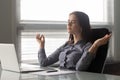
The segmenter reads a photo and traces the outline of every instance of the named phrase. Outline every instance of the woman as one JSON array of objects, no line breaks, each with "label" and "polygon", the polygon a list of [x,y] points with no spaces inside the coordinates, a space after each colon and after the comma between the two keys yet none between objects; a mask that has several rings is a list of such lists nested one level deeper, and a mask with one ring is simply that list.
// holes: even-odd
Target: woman
[{"label": "woman", "polygon": [[40,46],[40,49],[38,53],[38,57],[40,65],[41,66],[47,66],[52,64],[58,61],[60,62],[60,68],[64,68],[77,70],[79,71],[84,70],[85,72],[89,66],[92,60],[93,59],[94,59],[96,52],[99,46],[106,44],[110,37],[111,37],[111,33],[110,35],[106,34],[104,37],[97,40],[93,43],[93,44],[89,42],[89,38],[91,29],[90,26],[89,17],[87,16],[88,15],[82,12],[76,11],[71,13],[70,13],[67,26],[67,30],[69,34],[69,40],[63,45],[59,48],[53,53],[50,56],[46,57],[44,46],[45,44],[45,39],[44,35],[37,34],[36,37],[37,40]]}]

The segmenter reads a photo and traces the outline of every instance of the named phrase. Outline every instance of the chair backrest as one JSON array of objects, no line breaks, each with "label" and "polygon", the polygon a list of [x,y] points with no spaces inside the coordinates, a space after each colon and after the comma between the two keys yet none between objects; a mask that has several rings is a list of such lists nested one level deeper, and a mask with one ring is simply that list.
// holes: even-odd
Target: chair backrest
[{"label": "chair backrest", "polygon": [[[99,47],[96,53],[96,57],[95,58],[91,63],[88,69],[88,73],[89,72],[102,73],[104,66],[105,60],[107,56],[108,47],[108,43],[104,45]],[[109,34],[109,30],[105,28],[94,28],[96,29],[92,29],[92,36],[91,41],[92,43],[99,38],[100,38],[106,35],[107,34]]]}]

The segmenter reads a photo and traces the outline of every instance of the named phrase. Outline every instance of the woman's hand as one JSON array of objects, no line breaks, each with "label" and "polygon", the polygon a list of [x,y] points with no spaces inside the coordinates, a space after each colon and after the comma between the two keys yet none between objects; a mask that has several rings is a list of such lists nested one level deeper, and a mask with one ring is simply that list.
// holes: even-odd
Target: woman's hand
[{"label": "woman's hand", "polygon": [[96,45],[98,47],[106,44],[110,38],[111,36],[111,34],[106,34],[105,36],[101,38],[96,40],[93,44],[94,45]]},{"label": "woman's hand", "polygon": [[44,48],[45,40],[45,39],[44,35],[37,34],[36,37],[37,42],[39,43],[41,48]]},{"label": "woman's hand", "polygon": [[106,44],[109,40],[111,36],[111,34],[108,35],[107,33],[104,37],[97,39],[89,49],[88,51],[91,53],[96,53],[97,49],[101,46]]}]

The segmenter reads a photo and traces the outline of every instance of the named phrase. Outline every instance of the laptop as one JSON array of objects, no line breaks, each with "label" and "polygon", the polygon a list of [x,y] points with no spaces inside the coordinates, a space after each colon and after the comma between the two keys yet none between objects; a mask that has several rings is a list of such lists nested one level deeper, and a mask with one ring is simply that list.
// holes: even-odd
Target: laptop
[{"label": "laptop", "polygon": [[2,43],[0,43],[0,57],[1,65],[2,69],[12,71],[19,72],[23,72],[21,73],[26,72],[32,72],[39,71],[43,71],[46,69],[44,68],[43,68],[38,65],[23,64],[21,64],[23,63],[19,64],[18,59],[16,53],[14,44]]}]

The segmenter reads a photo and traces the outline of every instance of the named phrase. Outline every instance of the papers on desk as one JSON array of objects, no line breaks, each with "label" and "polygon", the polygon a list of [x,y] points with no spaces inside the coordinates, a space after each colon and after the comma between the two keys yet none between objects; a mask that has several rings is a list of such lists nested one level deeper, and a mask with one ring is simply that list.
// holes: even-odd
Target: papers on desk
[{"label": "papers on desk", "polygon": [[35,72],[29,74],[33,74],[40,75],[46,75],[44,76],[49,75],[47,76],[60,75],[67,74],[76,73],[78,71],[67,70],[55,69],[55,71],[47,71]]}]

